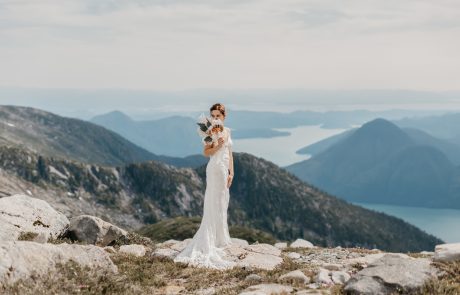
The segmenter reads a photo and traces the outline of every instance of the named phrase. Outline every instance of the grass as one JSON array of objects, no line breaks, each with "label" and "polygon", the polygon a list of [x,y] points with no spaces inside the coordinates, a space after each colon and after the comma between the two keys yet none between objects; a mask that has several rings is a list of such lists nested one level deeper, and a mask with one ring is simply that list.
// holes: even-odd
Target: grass
[{"label": "grass", "polygon": [[440,277],[432,279],[426,283],[424,287],[420,290],[419,294],[439,294],[456,295],[460,294],[460,261],[453,262],[436,262],[432,264],[442,272]]},{"label": "grass", "polygon": [[[140,257],[119,253],[111,255],[112,261],[118,266],[118,273],[114,274],[95,269],[82,267],[72,261],[57,266],[57,271],[52,273],[45,277],[36,277],[25,280],[20,280],[11,286],[0,288],[0,293],[11,294],[32,294],[36,295],[43,294],[164,294],[166,285],[182,286],[184,294],[193,294],[200,289],[215,288],[218,294],[236,294],[256,283],[245,281],[246,276],[254,273],[262,277],[261,283],[278,283],[278,279],[281,275],[293,270],[302,269],[301,265],[286,257],[282,264],[274,270],[264,270],[260,269],[250,270],[238,267],[228,270],[223,270],[189,267],[182,263],[176,263],[170,258],[153,256],[150,248],[145,257]],[[302,284],[293,281],[292,286],[297,289],[302,289]],[[307,270],[303,272],[308,276],[314,275]]]},{"label": "grass", "polygon": [[[153,224],[145,226],[138,231],[140,235],[148,237],[156,242],[163,242],[170,239],[181,240],[192,238],[200,226],[201,220],[200,216],[187,217],[183,216],[165,219]],[[246,240],[250,243],[254,243],[254,242],[274,244],[277,240],[269,233],[261,230],[243,226],[229,226],[229,233],[232,238],[238,238]]]}]

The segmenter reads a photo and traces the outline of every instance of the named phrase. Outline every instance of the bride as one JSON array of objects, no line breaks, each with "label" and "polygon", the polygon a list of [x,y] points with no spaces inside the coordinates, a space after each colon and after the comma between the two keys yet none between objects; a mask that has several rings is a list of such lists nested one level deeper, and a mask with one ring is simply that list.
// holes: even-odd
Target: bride
[{"label": "bride", "polygon": [[[187,245],[174,259],[175,262],[183,262],[193,266],[220,269],[226,269],[234,267],[236,263],[224,259],[225,253],[223,248],[232,244],[229,233],[227,221],[227,212],[229,201],[229,188],[231,185],[234,173],[233,165],[232,144],[230,129],[221,125],[222,136],[218,138],[218,142],[213,142],[205,145],[203,153],[210,158],[206,167],[206,187],[204,199],[203,215],[200,226],[192,239]],[[226,117],[226,113],[224,105],[220,103],[216,103],[210,107],[210,113],[213,120],[221,120],[223,124]]]}]

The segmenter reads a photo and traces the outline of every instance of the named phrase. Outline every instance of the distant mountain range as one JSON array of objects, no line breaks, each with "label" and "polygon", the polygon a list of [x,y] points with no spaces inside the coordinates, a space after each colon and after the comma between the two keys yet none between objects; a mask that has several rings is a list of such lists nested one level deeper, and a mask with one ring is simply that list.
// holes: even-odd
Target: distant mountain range
[{"label": "distant mountain range", "polygon": [[[0,144],[0,191],[4,194],[22,192],[44,199],[68,215],[87,213],[99,216],[128,228],[135,229],[147,224],[178,216],[201,216],[206,180],[206,166],[202,165],[197,168],[179,168],[154,160],[111,166],[107,166],[62,159],[61,155],[53,157],[32,151],[26,147],[34,141],[28,141],[22,145]],[[429,250],[442,241],[399,219],[349,204],[305,183],[287,171],[266,160],[244,153],[234,153],[235,179],[230,191],[229,222],[230,226],[244,226],[264,231],[281,240],[291,240],[300,236],[318,245],[337,246],[358,246],[397,251],[410,251]],[[29,128],[36,130],[35,138],[47,138],[49,145],[57,145],[51,139],[61,140],[53,135],[55,128],[35,128],[48,125],[39,120],[30,122]],[[85,133],[84,127],[78,134],[82,137]],[[85,146],[87,141],[82,141],[80,145]],[[115,144],[109,140],[106,144]],[[70,123],[65,121],[58,124]]]},{"label": "distant mountain range", "polygon": [[[355,125],[360,125],[379,116],[384,116],[390,119],[398,119],[408,115],[420,113],[415,111],[392,110],[388,111],[374,112],[365,110],[321,112],[307,111],[296,111],[288,113],[260,111],[231,110],[224,124],[232,129],[232,139],[241,139],[268,138],[291,135],[290,131],[278,130],[276,128],[291,128],[310,125],[319,125],[323,128],[349,128]],[[202,146],[196,131],[197,127],[196,122],[199,113],[195,113],[195,117],[180,116],[176,115],[160,119],[150,120],[135,120],[120,111],[114,111],[91,118],[91,122],[102,126],[119,134],[139,146],[155,154],[176,157],[183,157],[202,153]],[[207,110],[202,113],[208,114]]]},{"label": "distant mountain range", "polygon": [[[376,119],[365,124],[360,128],[330,138],[316,144],[313,151],[315,153],[312,158],[284,167],[289,171],[305,181],[349,201],[429,207],[446,208],[460,208],[460,169],[458,165],[460,161],[460,147],[444,140],[435,138],[422,131],[414,129],[402,129],[385,119]],[[307,151],[308,147],[300,150],[301,153]]]},{"label": "distant mountain range", "polygon": [[460,128],[457,127],[460,126],[460,113],[451,113],[437,116],[415,117],[402,119],[392,121],[397,125],[401,127],[409,127],[419,129],[424,131],[435,137],[451,141],[457,144],[460,144]]},{"label": "distant mountain range", "polygon": [[72,159],[87,163],[96,163],[102,165],[118,165],[136,162],[142,162],[150,160],[156,160],[180,167],[196,167],[206,163],[206,158],[200,154],[185,158],[181,158],[156,155],[136,145],[114,132],[95,124],[82,120],[64,117],[34,108],[14,106],[0,106],[0,144],[16,146],[25,146],[29,149],[45,156],[60,157],[64,159]]}]

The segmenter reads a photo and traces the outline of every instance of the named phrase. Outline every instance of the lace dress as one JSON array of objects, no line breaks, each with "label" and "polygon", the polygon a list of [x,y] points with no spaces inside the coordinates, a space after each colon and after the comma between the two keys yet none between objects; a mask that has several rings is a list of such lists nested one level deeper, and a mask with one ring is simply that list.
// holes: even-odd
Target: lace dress
[{"label": "lace dress", "polygon": [[227,212],[229,201],[229,188],[227,188],[227,178],[229,173],[230,161],[230,157],[229,153],[233,144],[229,127],[224,127],[224,143],[222,147],[212,155],[211,155],[206,167],[206,187],[204,199],[203,215],[201,223],[199,228],[192,239],[187,245],[174,259],[175,262],[183,262],[196,267],[204,267],[218,269],[226,269],[234,267],[235,263],[224,259],[225,254],[224,248],[232,243],[229,233],[227,221]]}]

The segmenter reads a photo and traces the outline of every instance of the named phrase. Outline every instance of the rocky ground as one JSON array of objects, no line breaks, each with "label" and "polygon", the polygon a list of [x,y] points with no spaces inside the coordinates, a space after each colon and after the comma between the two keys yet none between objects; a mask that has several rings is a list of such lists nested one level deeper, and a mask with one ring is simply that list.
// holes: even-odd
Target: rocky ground
[{"label": "rocky ground", "polygon": [[233,245],[225,249],[227,259],[236,262],[237,266],[228,270],[199,268],[181,263],[174,263],[173,258],[186,246],[190,239],[181,241],[171,240],[160,243],[127,231],[93,216],[86,215],[75,216],[70,220],[44,201],[23,195],[0,198],[0,294],[246,294],[460,294],[460,244],[439,244],[433,252],[409,253],[387,253],[377,249],[371,250],[356,248],[321,248],[301,239],[288,243],[269,244],[256,242],[251,244],[244,240],[233,238]]}]

